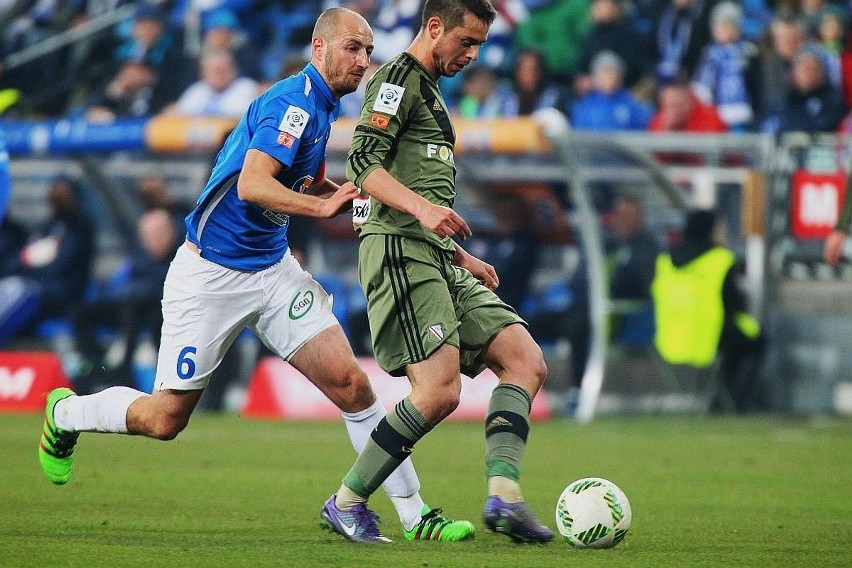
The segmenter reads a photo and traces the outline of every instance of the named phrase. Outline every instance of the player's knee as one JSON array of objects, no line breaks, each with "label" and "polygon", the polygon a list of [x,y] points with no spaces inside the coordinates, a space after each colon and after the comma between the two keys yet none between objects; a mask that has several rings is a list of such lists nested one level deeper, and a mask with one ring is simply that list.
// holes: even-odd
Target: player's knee
[{"label": "player's knee", "polygon": [[175,439],[180,432],[186,427],[188,421],[176,416],[164,415],[154,419],[151,424],[149,435],[157,440],[167,441]]},{"label": "player's knee", "polygon": [[340,383],[338,391],[339,395],[335,401],[340,409],[345,412],[357,412],[365,409],[374,403],[375,397],[368,378],[366,374],[360,369],[352,369],[347,372]]}]

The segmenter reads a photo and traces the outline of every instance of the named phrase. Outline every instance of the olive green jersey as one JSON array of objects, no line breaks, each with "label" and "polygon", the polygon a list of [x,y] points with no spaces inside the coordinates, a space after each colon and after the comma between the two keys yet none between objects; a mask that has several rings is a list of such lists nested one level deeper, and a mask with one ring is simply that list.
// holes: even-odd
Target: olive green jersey
[{"label": "olive green jersey", "polygon": [[[404,52],[382,66],[368,82],[360,120],[355,130],[347,161],[347,178],[360,187],[367,175],[381,166],[401,183],[434,204],[451,207],[455,198],[454,130],[443,98],[435,81],[411,54]],[[449,252],[455,250],[451,238],[441,238],[423,227],[416,218],[370,199],[369,206],[353,207],[353,221],[360,235],[379,234],[392,234],[426,241]]]}]

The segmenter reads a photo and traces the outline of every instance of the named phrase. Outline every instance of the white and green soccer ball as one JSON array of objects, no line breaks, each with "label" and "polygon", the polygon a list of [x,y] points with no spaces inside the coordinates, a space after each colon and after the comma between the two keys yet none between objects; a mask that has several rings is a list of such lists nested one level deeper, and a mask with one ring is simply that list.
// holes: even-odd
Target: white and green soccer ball
[{"label": "white and green soccer ball", "polygon": [[572,546],[579,548],[607,548],[615,546],[625,537],[631,524],[632,516],[631,506],[625,493],[613,483],[605,479],[591,477],[577,480],[567,486],[558,499],[555,512],[556,524],[559,531]]}]

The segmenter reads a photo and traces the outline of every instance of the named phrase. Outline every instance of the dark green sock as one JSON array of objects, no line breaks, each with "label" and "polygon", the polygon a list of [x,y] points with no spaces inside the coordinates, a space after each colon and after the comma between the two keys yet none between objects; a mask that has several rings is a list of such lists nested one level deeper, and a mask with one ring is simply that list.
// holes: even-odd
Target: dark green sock
[{"label": "dark green sock", "polygon": [[531,407],[531,399],[525,389],[511,384],[499,384],[492,393],[485,425],[486,439],[486,477],[502,476],[518,481],[520,476],[520,466],[523,456],[529,430],[529,415]]},{"label": "dark green sock", "polygon": [[344,478],[343,483],[354,492],[365,498],[369,497],[413,450],[414,444],[432,429],[407,396],[395,406],[379,423],[353,466]]}]

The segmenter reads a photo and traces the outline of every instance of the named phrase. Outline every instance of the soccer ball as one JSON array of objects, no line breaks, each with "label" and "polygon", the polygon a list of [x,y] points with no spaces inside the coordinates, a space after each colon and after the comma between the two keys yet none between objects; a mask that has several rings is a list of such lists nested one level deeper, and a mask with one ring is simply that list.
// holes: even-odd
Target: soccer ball
[{"label": "soccer ball", "polygon": [[569,543],[578,548],[607,548],[615,546],[625,537],[631,524],[632,516],[631,506],[624,492],[612,482],[605,479],[591,477],[577,480],[567,486],[558,499],[555,514],[557,528]]}]

